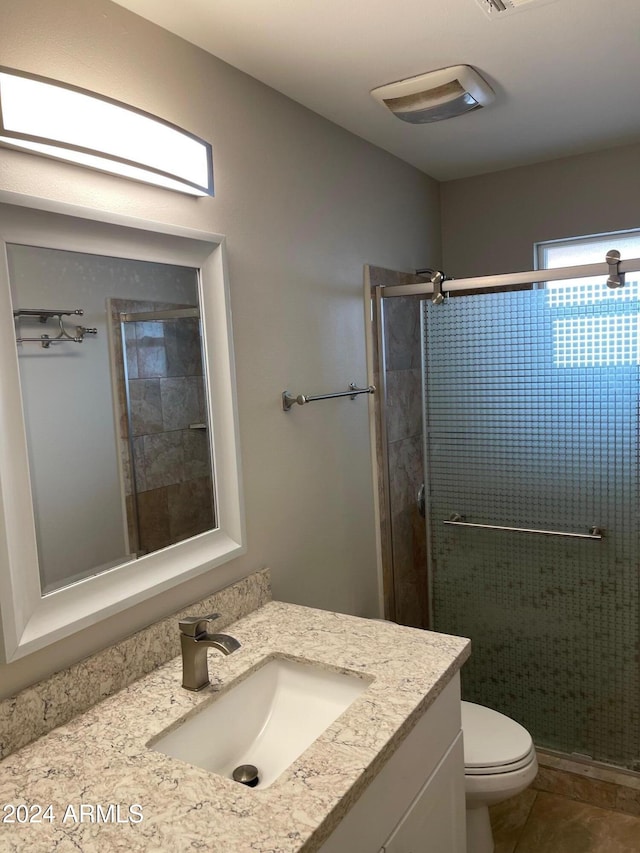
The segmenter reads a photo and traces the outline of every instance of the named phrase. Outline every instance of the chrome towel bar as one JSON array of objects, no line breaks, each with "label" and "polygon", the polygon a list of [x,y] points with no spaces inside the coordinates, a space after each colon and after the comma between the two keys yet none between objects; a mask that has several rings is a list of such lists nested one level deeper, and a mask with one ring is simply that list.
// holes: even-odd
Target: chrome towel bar
[{"label": "chrome towel bar", "polygon": [[590,528],[588,533],[575,533],[551,530],[524,528],[487,524],[466,522],[461,514],[453,513],[449,519],[442,522],[446,525],[474,528],[536,534],[565,537],[576,539],[601,540],[603,537],[603,532],[601,528],[594,526]]},{"label": "chrome towel bar", "polygon": [[349,397],[354,400],[357,395],[364,394],[374,394],[376,390],[375,386],[371,385],[365,388],[359,388],[354,383],[350,383],[348,391],[313,396],[301,394],[296,396],[292,395],[289,391],[282,392],[282,407],[285,412],[290,410],[294,404],[303,405],[310,402],[321,400],[343,397]]}]

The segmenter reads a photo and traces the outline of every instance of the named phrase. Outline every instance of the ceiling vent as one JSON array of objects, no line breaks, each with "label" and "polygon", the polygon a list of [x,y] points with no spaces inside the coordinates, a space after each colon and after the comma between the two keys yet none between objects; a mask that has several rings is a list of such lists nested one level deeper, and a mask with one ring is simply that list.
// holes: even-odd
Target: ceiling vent
[{"label": "ceiling vent", "polygon": [[494,18],[502,17],[512,13],[547,4],[556,0],[477,0],[478,4],[489,17]]},{"label": "ceiling vent", "polygon": [[387,107],[398,118],[409,123],[418,124],[434,122],[460,115],[487,105],[494,99],[494,92],[476,70],[466,65],[457,65],[434,71],[379,87],[371,91],[372,96]]}]

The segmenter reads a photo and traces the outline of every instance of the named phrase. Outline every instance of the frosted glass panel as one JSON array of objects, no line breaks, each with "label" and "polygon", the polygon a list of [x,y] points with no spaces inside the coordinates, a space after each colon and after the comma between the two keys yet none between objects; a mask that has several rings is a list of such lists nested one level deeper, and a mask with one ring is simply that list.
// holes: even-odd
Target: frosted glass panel
[{"label": "frosted glass panel", "polygon": [[[530,729],[536,744],[640,770],[638,434],[638,301],[637,284],[598,300],[585,282],[578,282],[560,297],[555,289],[449,298],[440,307],[425,302],[426,439],[435,629],[471,637],[473,653],[463,672],[464,697],[510,714]],[[533,534],[450,527],[442,523],[455,512],[470,522],[581,533],[596,525],[606,531],[602,542]]]}]

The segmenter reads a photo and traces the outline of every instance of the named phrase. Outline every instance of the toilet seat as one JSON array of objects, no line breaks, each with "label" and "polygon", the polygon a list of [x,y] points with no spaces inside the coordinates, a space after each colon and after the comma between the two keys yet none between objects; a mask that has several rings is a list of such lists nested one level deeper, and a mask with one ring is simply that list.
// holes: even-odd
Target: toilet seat
[{"label": "toilet seat", "polygon": [[531,736],[525,728],[510,718],[498,712],[480,705],[462,701],[462,724],[464,748],[465,775],[475,776],[501,774],[514,772],[529,766],[535,759],[535,750]]},{"label": "toilet seat", "polygon": [[534,747],[532,746],[530,751],[525,757],[518,761],[500,765],[469,766],[465,765],[465,775],[469,776],[478,775],[495,775],[513,772],[527,767],[532,763],[536,756]]}]

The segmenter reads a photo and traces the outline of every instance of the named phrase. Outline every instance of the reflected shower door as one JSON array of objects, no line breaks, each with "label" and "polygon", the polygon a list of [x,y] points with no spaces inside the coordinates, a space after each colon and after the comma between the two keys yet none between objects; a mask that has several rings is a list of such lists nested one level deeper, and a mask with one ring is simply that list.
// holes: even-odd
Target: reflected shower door
[{"label": "reflected shower door", "polygon": [[212,469],[211,464],[199,309],[195,307],[171,306],[161,303],[137,303],[112,300],[113,319],[119,323],[121,338],[119,375],[123,384],[117,395],[122,409],[120,417],[123,477],[130,548],[142,556],[212,529],[216,526]]},{"label": "reflected shower door", "polygon": [[[513,716],[530,730],[537,745],[640,771],[638,435],[638,284],[613,292],[600,285],[573,284],[562,289],[496,293],[446,299],[443,305],[424,304],[425,452],[434,630],[469,636],[473,655],[462,671],[464,696]],[[592,526],[604,529],[602,540],[445,525],[454,513],[470,523],[587,534]]]}]

